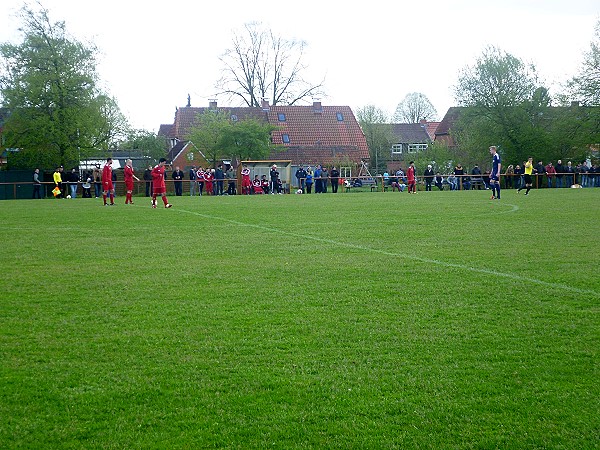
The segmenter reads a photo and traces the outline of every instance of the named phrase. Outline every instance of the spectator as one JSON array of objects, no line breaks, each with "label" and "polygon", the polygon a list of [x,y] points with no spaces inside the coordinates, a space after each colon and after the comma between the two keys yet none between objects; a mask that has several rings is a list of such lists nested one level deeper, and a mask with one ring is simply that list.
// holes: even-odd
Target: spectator
[{"label": "spectator", "polygon": [[464,173],[464,169],[460,163],[454,168],[454,174],[457,180],[457,182],[458,190],[462,189],[462,185]]},{"label": "spectator", "polygon": [[150,196],[153,189],[152,188],[152,166],[150,166],[144,171],[143,178],[145,182],[145,196],[148,197]]},{"label": "spectator", "polygon": [[426,170],[424,171],[425,189],[427,191],[431,191],[432,189],[432,185],[434,178],[434,173],[432,169],[432,165],[428,165]]},{"label": "spectator", "polygon": [[88,175],[85,179],[85,180],[82,184],[83,191],[82,198],[91,198],[91,188],[92,180],[91,176]]},{"label": "spectator", "polygon": [[543,178],[542,177],[545,173],[545,167],[542,162],[543,161],[539,161],[534,170],[537,175],[536,178],[536,187],[539,188],[543,185],[542,184]]},{"label": "spectator", "polygon": [[219,195],[222,196],[224,192],[224,172],[222,164],[219,164],[215,172],[216,187],[215,191],[215,195]]},{"label": "spectator", "polygon": [[504,175],[505,175],[504,180],[505,188],[513,188],[513,181],[515,172],[514,167],[511,163],[507,168]]},{"label": "spectator", "polygon": [[205,171],[200,166],[196,172],[196,179],[198,190],[198,196],[202,196],[204,188],[204,181]]},{"label": "spectator", "polygon": [[261,181],[256,174],[252,182],[253,195],[254,194],[265,194],[261,184]]},{"label": "spectator", "polygon": [[101,179],[102,173],[100,169],[100,165],[98,163],[94,168],[93,172],[93,176],[95,192],[95,198],[99,198],[101,196],[102,190],[102,181]]},{"label": "spectator", "polygon": [[472,168],[471,174],[472,188],[476,185],[478,189],[481,189],[483,182],[481,171],[481,170],[478,165],[474,165],[473,170]]},{"label": "spectator", "polygon": [[232,165],[230,164],[225,172],[225,178],[228,182],[227,195],[236,195],[236,177],[235,172]]},{"label": "spectator", "polygon": [[306,171],[301,164],[295,173],[295,177],[297,178],[298,183],[298,187],[304,192],[305,189],[305,185]]},{"label": "spectator", "polygon": [[269,189],[272,195],[276,193],[277,187],[277,180],[279,176],[279,173],[277,169],[277,165],[275,164],[274,163],[270,170],[270,189]]},{"label": "spectator", "polygon": [[214,185],[215,173],[215,169],[207,169],[204,173],[204,185],[207,195],[214,195]]},{"label": "spectator", "polygon": [[328,169],[326,167],[322,167],[321,178],[322,181],[321,186],[321,192],[323,193],[327,193],[327,187],[328,183],[329,175]]},{"label": "spectator", "polygon": [[181,171],[179,166],[176,166],[175,170],[173,171],[171,176],[174,181],[175,195],[178,196],[182,196],[183,182],[183,180],[182,182],[184,176],[183,171]]},{"label": "spectator", "polygon": [[76,198],[78,185],[80,179],[78,171],[78,170],[74,167],[69,175],[68,181],[69,185],[71,198]]},{"label": "spectator", "polygon": [[251,190],[250,170],[247,166],[243,166],[241,173],[242,177],[242,194],[246,195],[250,194]]},{"label": "spectator", "polygon": [[306,172],[307,172],[306,177],[305,183],[306,189],[306,193],[311,194],[312,187],[313,183],[313,173],[310,167],[309,167]]},{"label": "spectator", "polygon": [[339,172],[334,165],[331,170],[330,175],[332,191],[333,193],[337,193],[338,189],[339,181],[339,177],[340,173]]},{"label": "spectator", "polygon": [[552,188],[552,180],[554,176],[556,173],[555,167],[553,166],[552,162],[550,162],[545,166],[545,170],[547,179],[547,184],[548,188]]},{"label": "spectator", "polygon": [[41,182],[39,179],[39,168],[34,169],[33,178],[33,191],[32,198],[35,199],[41,199]]},{"label": "spectator", "polygon": [[521,166],[517,164],[514,169],[514,175],[515,173],[514,180],[514,185],[515,189],[517,189],[521,188],[523,184],[522,183],[521,178],[523,175],[523,170]]},{"label": "spectator", "polygon": [[556,179],[556,183],[555,187],[558,188],[562,188],[563,186],[564,171],[565,171],[564,167],[562,164],[562,160],[559,159],[555,168],[556,173],[555,177]]},{"label": "spectator", "polygon": [[261,186],[265,194],[268,194],[269,192],[269,180],[265,177],[267,176],[263,174],[261,177]]},{"label": "spectator", "polygon": [[458,183],[457,178],[453,173],[447,176],[447,181],[450,187],[451,192],[452,191],[455,190],[458,190]]},{"label": "spectator", "polygon": [[195,196],[196,186],[197,185],[196,180],[196,170],[197,172],[196,166],[192,166],[190,170],[189,169],[189,173],[190,187],[189,185],[190,191],[190,196]]},{"label": "spectator", "polygon": [[435,178],[435,184],[441,192],[443,189],[443,178],[439,171],[438,173],[437,171]]},{"label": "spectator", "polygon": [[313,177],[314,181],[315,193],[321,193],[322,191],[321,187],[322,185],[321,176],[322,172],[321,165],[317,165],[314,172]]}]

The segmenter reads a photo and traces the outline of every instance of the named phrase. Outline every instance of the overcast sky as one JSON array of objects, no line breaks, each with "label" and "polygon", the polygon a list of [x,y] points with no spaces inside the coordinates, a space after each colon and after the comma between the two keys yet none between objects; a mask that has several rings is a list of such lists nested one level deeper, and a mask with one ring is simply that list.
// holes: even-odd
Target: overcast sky
[{"label": "overcast sky", "polygon": [[[240,31],[245,23],[261,22],[281,37],[306,41],[309,47],[304,61],[310,66],[305,78],[317,84],[324,76],[326,96],[320,99],[324,105],[348,105],[354,110],[372,104],[391,114],[407,93],[420,91],[429,98],[441,119],[449,107],[455,105],[453,91],[460,69],[473,64],[486,46],[493,45],[534,65],[553,93],[576,72],[593,37],[594,25],[600,17],[600,0],[477,0],[381,1],[354,2],[331,0],[274,1],[270,0],[205,2],[182,0],[155,2],[132,0],[113,0],[77,2],[70,0],[41,0],[53,21],[65,21],[69,32],[81,41],[93,41],[102,53],[98,70],[108,92],[114,96],[134,127],[157,131],[160,124],[172,123],[176,106],[185,106],[189,92],[192,106],[207,106],[209,98],[214,98],[221,67],[218,57],[231,46],[233,31]],[[24,1],[3,0],[0,15],[0,42],[20,42],[18,11]],[[218,105],[228,106],[223,98]]]}]

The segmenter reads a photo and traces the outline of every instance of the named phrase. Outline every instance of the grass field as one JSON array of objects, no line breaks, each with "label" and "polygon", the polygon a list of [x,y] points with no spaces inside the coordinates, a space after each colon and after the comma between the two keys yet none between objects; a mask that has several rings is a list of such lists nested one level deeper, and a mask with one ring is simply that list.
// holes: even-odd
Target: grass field
[{"label": "grass field", "polygon": [[102,208],[98,199],[0,201],[2,230],[0,316],[0,448],[415,448],[450,449],[491,448],[600,448],[600,189],[534,190],[528,197],[505,190],[501,201],[489,201],[489,191],[406,193],[345,193],[318,195],[207,197],[169,197],[175,208],[152,210],[147,198],[136,198],[136,204]]}]

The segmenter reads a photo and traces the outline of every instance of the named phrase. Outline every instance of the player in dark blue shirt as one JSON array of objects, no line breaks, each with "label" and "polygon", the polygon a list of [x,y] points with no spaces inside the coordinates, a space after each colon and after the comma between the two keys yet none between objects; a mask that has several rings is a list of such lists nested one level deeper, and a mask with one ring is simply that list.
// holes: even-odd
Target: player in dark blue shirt
[{"label": "player in dark blue shirt", "polygon": [[493,160],[492,163],[492,170],[490,176],[490,183],[492,187],[492,195],[491,199],[500,199],[500,179],[501,161],[500,156],[497,152],[496,146],[492,146],[488,149],[492,155]]}]

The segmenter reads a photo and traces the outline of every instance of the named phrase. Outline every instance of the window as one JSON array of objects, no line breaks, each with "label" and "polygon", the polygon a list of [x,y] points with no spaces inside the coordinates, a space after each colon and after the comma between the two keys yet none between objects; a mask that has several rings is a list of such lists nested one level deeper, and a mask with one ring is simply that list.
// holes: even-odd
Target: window
[{"label": "window", "polygon": [[393,144],[391,150],[392,154],[402,154],[403,150],[403,145],[401,144]]},{"label": "window", "polygon": [[338,121],[342,122],[344,120],[343,115],[341,112],[337,112],[336,115]]},{"label": "window", "polygon": [[284,122],[286,121],[286,117],[284,113],[278,113],[278,121],[280,122]]},{"label": "window", "polygon": [[409,144],[408,147],[408,153],[414,153],[426,150],[428,146],[427,144]]},{"label": "window", "polygon": [[288,134],[283,134],[282,137],[283,143],[290,143],[290,139]]}]

